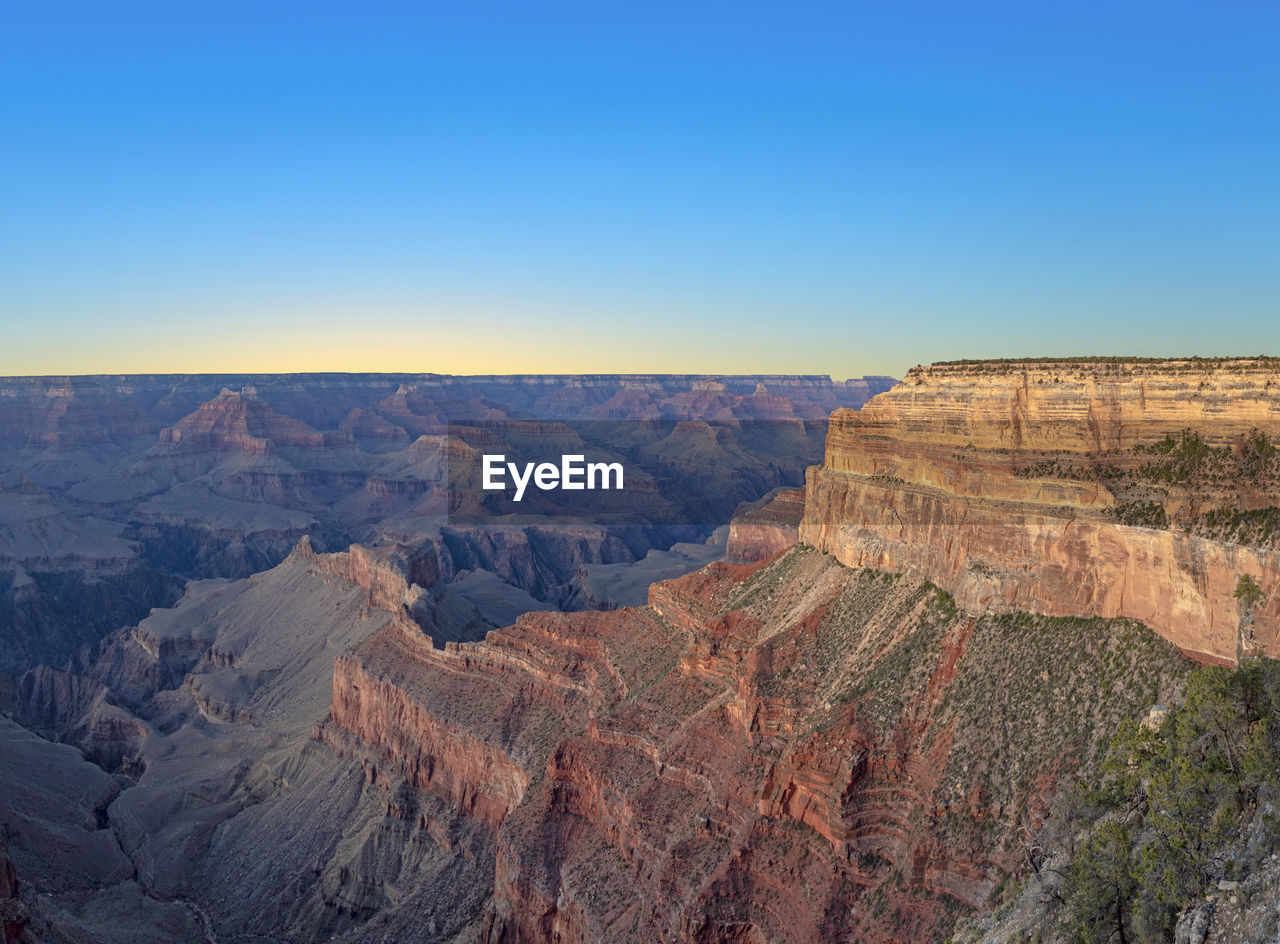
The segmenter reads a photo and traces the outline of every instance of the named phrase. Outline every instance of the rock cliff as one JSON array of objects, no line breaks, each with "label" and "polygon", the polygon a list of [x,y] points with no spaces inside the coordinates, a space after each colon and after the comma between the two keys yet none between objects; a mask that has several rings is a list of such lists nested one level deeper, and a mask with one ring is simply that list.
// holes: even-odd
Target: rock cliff
[{"label": "rock cliff", "polygon": [[[277,567],[246,579],[194,581],[179,602],[108,638],[96,653],[82,652],[66,672],[39,667],[25,674],[14,690],[14,710],[24,723],[68,742],[57,745],[0,718],[0,838],[9,834],[17,872],[49,907],[47,917],[59,932],[48,940],[155,941],[219,939],[326,940],[364,926],[372,940],[449,940],[471,922],[489,896],[493,835],[482,805],[465,801],[477,792],[455,764],[410,780],[394,774],[380,757],[383,746],[400,749],[410,742],[395,731],[410,728],[391,693],[348,671],[372,634],[437,653],[414,617],[452,614],[457,607],[405,580],[410,564],[364,548],[317,555],[305,541]],[[337,675],[393,711],[342,714],[368,744],[325,720]],[[460,786],[456,795],[441,790],[447,774]],[[76,815],[75,833],[56,818]]]},{"label": "rock cliff", "polygon": [[[831,418],[824,464],[809,471],[800,540],[831,553],[847,565],[922,575],[955,593],[961,604],[977,609],[1138,618],[1197,659],[1232,662],[1248,651],[1280,656],[1280,563],[1273,505],[1280,504],[1275,441],[1280,438],[1280,361],[1250,360],[999,362],[944,364],[914,369],[900,386],[873,399],[861,411],[839,410]],[[1255,582],[1257,593],[1240,593]]]},{"label": "rock cliff", "polygon": [[804,511],[804,489],[780,489],[761,504],[734,516],[730,523],[725,559],[732,563],[748,563],[763,560],[793,546],[798,541],[798,527]]},{"label": "rock cliff", "polygon": [[[360,476],[347,514],[375,515],[390,543],[322,554],[304,534],[279,565],[247,579],[192,581],[179,602],[78,653],[65,670],[32,669],[11,692],[19,719],[74,744],[113,775],[80,820],[86,842],[109,844],[117,896],[139,893],[188,940],[195,919],[224,939],[623,944],[937,940],[1019,868],[1059,786],[1078,770],[1096,770],[1114,727],[1176,697],[1188,667],[1180,652],[1227,662],[1250,650],[1275,653],[1280,601],[1274,498],[1280,478],[1277,365],[1254,362],[1045,362],[936,365],[830,423],[824,465],[810,470],[804,491],[783,490],[730,525],[727,561],[651,587],[646,605],[603,612],[529,612],[484,636],[475,598],[504,611],[503,578],[549,593],[566,578],[594,588],[642,553],[649,538],[578,524],[448,524],[421,541],[419,493],[403,484],[438,468],[439,446],[426,431],[458,403],[612,416],[732,408],[777,419],[804,440],[804,410],[775,402],[808,381],[633,378],[425,378],[323,398],[302,382],[257,390],[169,408],[163,426],[139,433],[146,410],[121,410],[112,434],[166,460],[240,448],[236,470],[287,461],[318,494],[343,495],[344,472],[314,468],[314,430],[353,450],[381,450],[376,483]],[[750,466],[749,442],[685,419],[636,444],[669,464]],[[14,727],[13,757],[82,759]],[[48,884],[33,843],[13,855],[23,883]],[[46,511],[30,486],[13,484],[13,506]],[[68,891],[95,902],[108,892],[90,875]],[[78,441],[50,433],[41,448]]]},{"label": "rock cliff", "polygon": [[[434,646],[393,624],[378,630],[337,663],[329,716],[316,735],[335,750],[351,738],[374,751],[372,779],[409,783],[493,831],[492,898],[479,930],[485,942],[729,942],[756,941],[921,940],[946,931],[956,915],[979,906],[1021,854],[1017,831],[1035,826],[1061,775],[1095,759],[1116,719],[1136,716],[1175,684],[1183,659],[1137,624],[966,615],[926,581],[846,569],[827,556],[799,547],[761,564],[719,565],[652,587],[649,606],[602,613],[528,614],[481,642]],[[1096,697],[1097,678],[1138,672],[1142,680]]]}]

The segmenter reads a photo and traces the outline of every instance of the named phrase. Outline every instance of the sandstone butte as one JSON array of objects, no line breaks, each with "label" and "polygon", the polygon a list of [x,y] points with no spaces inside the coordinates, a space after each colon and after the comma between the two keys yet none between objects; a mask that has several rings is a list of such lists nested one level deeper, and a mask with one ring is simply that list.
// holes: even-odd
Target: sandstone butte
[{"label": "sandstone butte", "polygon": [[750,563],[765,559],[796,544],[798,539],[798,527],[804,508],[804,489],[779,489],[762,505],[735,515],[730,523],[725,558],[729,563]]},{"label": "sandstone butte", "polygon": [[[1024,611],[1054,615],[1125,617],[1138,619],[1199,661],[1233,662],[1245,651],[1280,656],[1280,558],[1274,544],[1259,547],[1218,538],[1201,522],[1280,505],[1274,473],[1243,480],[1231,473],[1180,483],[1171,459],[1189,433],[1232,463],[1259,433],[1273,443],[1280,437],[1280,360],[1264,358],[1236,360],[964,362],[914,368],[899,386],[872,399],[861,411],[841,409],[831,415],[824,465],[809,469],[800,540],[832,554],[844,564],[923,576],[954,594],[961,605],[977,610]],[[1148,527],[1125,524],[1125,509],[1161,504],[1173,526]],[[1262,590],[1254,606],[1236,596],[1242,576],[1254,579]]]}]

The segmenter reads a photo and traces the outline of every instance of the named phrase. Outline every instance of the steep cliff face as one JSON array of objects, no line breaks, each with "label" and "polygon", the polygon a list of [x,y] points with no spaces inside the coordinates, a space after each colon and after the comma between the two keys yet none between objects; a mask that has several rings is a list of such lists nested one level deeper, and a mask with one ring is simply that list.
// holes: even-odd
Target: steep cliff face
[{"label": "steep cliff face", "polygon": [[[579,568],[619,566],[642,551],[601,528],[449,525],[418,542],[410,488],[362,485],[361,515],[387,497],[405,541],[320,555],[306,539],[276,568],[240,581],[195,581],[175,608],[158,611],[57,671],[40,667],[22,677],[11,696],[21,720],[72,742],[103,767],[126,774],[83,825],[160,908],[196,901],[220,937],[350,940],[730,944],[773,941],[923,941],[945,935],[959,914],[989,905],[992,891],[1018,866],[1062,778],[1096,765],[1115,724],[1177,694],[1187,664],[1173,644],[1201,657],[1231,660],[1244,650],[1276,651],[1278,570],[1269,507],[1280,465],[1270,439],[1279,433],[1269,362],[945,365],[921,370],[860,413],[836,412],[825,457],[802,493],[787,491],[734,521],[728,562],[652,587],[647,605],[608,612],[529,613],[478,641],[483,621],[458,597],[479,568],[511,579],[550,590]],[[196,436],[302,437],[279,449],[311,450],[308,434],[275,415],[329,431],[345,422],[352,439],[434,470],[438,449],[409,437],[453,396],[475,409],[509,381],[489,379],[472,388],[419,379],[379,400],[376,415],[296,389],[278,394],[272,416],[231,397],[188,423]],[[514,378],[506,398],[520,407],[638,413],[674,402],[702,410],[723,401],[776,418],[781,381],[763,377],[747,392],[707,377],[674,392],[663,381]],[[656,451],[674,461],[736,452],[695,423]],[[72,751],[24,735],[24,752]],[[50,881],[15,858],[23,882]]]},{"label": "steep cliff face", "polygon": [[955,362],[914,368],[900,384],[869,402],[863,410],[864,429],[879,428],[896,440],[925,444],[1088,453],[1121,450],[1191,427],[1223,443],[1254,430],[1280,429],[1280,358],[1251,359],[1003,361]]},{"label": "steep cliff face", "polygon": [[[425,764],[403,776],[382,761],[383,750],[405,750],[424,728],[447,747],[452,733],[401,698],[358,669],[381,651],[395,664],[406,659],[383,646],[363,648],[370,636],[437,653],[414,618],[465,612],[446,595],[435,598],[407,579],[429,564],[359,547],[333,555],[315,554],[305,542],[275,569],[244,579],[193,582],[180,602],[80,653],[65,672],[39,667],[25,674],[13,691],[13,709],[23,723],[68,743],[55,744],[0,718],[0,837],[12,829],[18,875],[41,896],[66,895],[47,911],[62,940],[192,941],[216,935],[223,939],[324,940],[364,928],[373,940],[450,941],[478,915],[490,893],[495,829],[486,815],[484,785],[494,782],[518,798],[525,775],[485,777],[460,763],[471,748],[496,765],[502,752],[464,739],[433,773]],[[337,676],[355,695],[336,711],[367,744],[326,719]],[[77,815],[85,840],[74,846],[66,827],[39,825],[59,810]],[[64,782],[76,806],[50,787]],[[106,796],[87,790],[87,783],[111,788]],[[451,623],[440,627],[442,638],[457,630]]]},{"label": "steep cliff face", "polygon": [[804,511],[804,489],[780,489],[761,505],[734,516],[730,521],[725,559],[731,563],[750,563],[766,559],[793,546],[798,541],[798,527]]},{"label": "steep cliff face", "polygon": [[[979,906],[1019,857],[1018,830],[1035,826],[1060,776],[1095,759],[1116,719],[1136,716],[1175,685],[1183,659],[1137,624],[966,615],[925,581],[851,570],[810,549],[795,549],[760,565],[713,564],[693,575],[653,586],[649,606],[605,613],[529,614],[481,642],[436,647],[394,625],[382,628],[338,662],[329,717],[316,734],[336,751],[349,737],[373,751],[373,780],[406,781],[495,832],[491,901],[482,930],[486,942],[682,942],[924,940],[947,929],[957,914]],[[1098,677],[1131,679],[1097,698]]]},{"label": "steep cliff face", "polygon": [[[858,410],[833,413],[824,464],[810,470],[800,540],[831,553],[846,564],[916,574],[935,581],[974,609],[1138,618],[1194,657],[1230,662],[1249,650],[1280,655],[1280,560],[1274,528],[1241,529],[1241,523],[1271,521],[1269,506],[1277,503],[1274,439],[1280,437],[1280,364],[1272,360],[1235,361],[970,363],[914,369],[902,384]],[[1242,578],[1257,582],[1259,594],[1237,594]]]},{"label": "steep cliff face", "polygon": [[[340,658],[335,663],[330,723],[348,731],[365,745],[394,762],[396,779],[418,789],[429,788],[446,799],[456,810],[495,828],[514,804],[519,802],[530,778],[529,772],[513,760],[503,748],[491,744],[427,709],[422,701],[414,698],[403,682],[406,668],[415,665],[415,656],[432,662],[435,651],[413,631],[397,625],[358,655]],[[369,769],[370,780],[376,782],[380,775],[376,764]],[[325,740],[328,728],[322,725],[319,736]]]}]

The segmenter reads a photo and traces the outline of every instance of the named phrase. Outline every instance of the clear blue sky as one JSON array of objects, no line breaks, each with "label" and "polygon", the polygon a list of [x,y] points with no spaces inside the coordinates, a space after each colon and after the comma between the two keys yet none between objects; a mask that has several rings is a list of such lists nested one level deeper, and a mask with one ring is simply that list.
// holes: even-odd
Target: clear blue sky
[{"label": "clear blue sky", "polygon": [[621,3],[421,4],[216,2],[0,4],[0,374],[193,370],[655,371],[897,373],[929,359],[1050,353],[1280,353],[1280,14],[1273,3]]}]

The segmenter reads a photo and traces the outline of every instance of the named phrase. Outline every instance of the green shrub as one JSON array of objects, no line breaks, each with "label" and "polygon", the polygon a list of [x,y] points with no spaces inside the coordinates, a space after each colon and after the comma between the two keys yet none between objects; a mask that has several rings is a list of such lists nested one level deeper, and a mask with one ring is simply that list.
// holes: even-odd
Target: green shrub
[{"label": "green shrub", "polygon": [[1264,796],[1275,799],[1280,783],[1280,664],[1248,659],[1232,670],[1216,666],[1199,668],[1189,676],[1183,703],[1169,710],[1158,729],[1130,722],[1118,726],[1101,779],[1090,793],[1102,813],[1088,841],[1075,852],[1065,892],[1067,918],[1077,941],[1090,942],[1119,938],[1131,942],[1170,939],[1176,914],[1205,895],[1220,878],[1233,876],[1234,847],[1248,818],[1260,807]]},{"label": "green shrub", "polygon": [[1263,592],[1257,580],[1253,576],[1245,574],[1239,577],[1234,595],[1236,599],[1240,600],[1243,607],[1247,609],[1251,608],[1263,599]]}]

